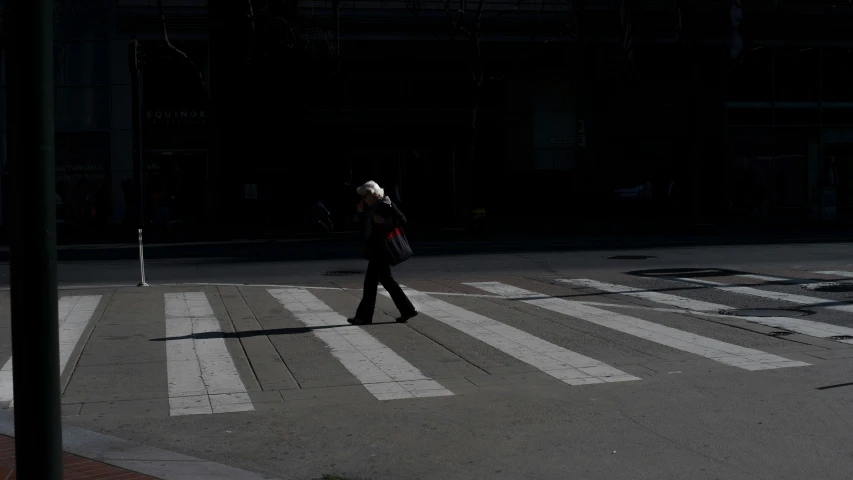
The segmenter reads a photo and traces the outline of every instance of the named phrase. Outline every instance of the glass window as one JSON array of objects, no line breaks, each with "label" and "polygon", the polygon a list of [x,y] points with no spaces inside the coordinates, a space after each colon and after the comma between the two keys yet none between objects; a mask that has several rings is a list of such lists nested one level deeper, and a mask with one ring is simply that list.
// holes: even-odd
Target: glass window
[{"label": "glass window", "polygon": [[733,64],[730,68],[727,89],[728,101],[763,102],[768,102],[772,100],[772,52],[770,48],[756,47],[746,53],[743,63]]},{"label": "glass window", "polygon": [[754,125],[759,126],[769,126],[773,124],[773,110],[770,108],[729,108],[727,112],[728,117],[727,121],[729,125],[736,126]]},{"label": "glass window", "polygon": [[4,174],[8,172],[7,153],[7,138],[6,132],[0,132],[0,173],[4,173]]},{"label": "glass window", "polygon": [[824,49],[822,61],[822,98],[824,102],[849,102],[853,101],[853,52],[849,49]]},{"label": "glass window", "polygon": [[728,170],[729,174],[728,189],[728,196],[733,214],[742,215],[758,215],[766,213],[766,208],[773,204],[773,132],[771,127],[731,127],[728,132]]},{"label": "glass window", "polygon": [[776,205],[780,207],[806,207],[809,203],[808,168],[808,129],[801,127],[785,127],[776,129],[776,146],[775,177]]},{"label": "glass window", "polygon": [[775,111],[775,125],[820,125],[820,108],[779,108],[779,106],[785,104],[777,104]]},{"label": "glass window", "polygon": [[110,83],[109,42],[70,42],[68,43],[57,43],[54,47],[54,61],[55,81],[57,86],[68,85],[106,85]]},{"label": "glass window", "polygon": [[848,126],[853,125],[853,109],[849,108],[824,108],[822,114],[822,121],[824,126]]},{"label": "glass window", "polygon": [[346,104],[353,108],[360,109],[395,108],[399,108],[399,76],[380,72],[371,73],[363,72],[353,72],[349,77],[346,85],[347,99]]},{"label": "glass window", "polygon": [[108,38],[109,34],[110,2],[105,0],[59,0],[54,2],[55,6],[54,10],[55,38],[63,40],[72,40]]},{"label": "glass window", "polygon": [[534,168],[537,170],[570,170],[574,165],[574,150],[567,148],[536,148],[534,154]]},{"label": "glass window", "polygon": [[774,82],[776,102],[819,102],[820,74],[820,65],[819,48],[796,48],[794,49],[777,49],[774,67]]},{"label": "glass window", "polygon": [[112,208],[110,154],[110,132],[57,132],[55,136],[56,182],[56,192],[62,201],[62,209],[57,214],[62,214],[70,224],[80,226],[102,225],[110,221]]},{"label": "glass window", "polygon": [[130,86],[111,86],[112,96],[111,104],[112,106],[112,121],[111,125],[113,129],[131,129],[133,117],[133,105],[132,90]]},{"label": "glass window", "polygon": [[110,87],[56,87],[55,92],[55,127],[57,131],[66,130],[106,130],[110,128]]}]

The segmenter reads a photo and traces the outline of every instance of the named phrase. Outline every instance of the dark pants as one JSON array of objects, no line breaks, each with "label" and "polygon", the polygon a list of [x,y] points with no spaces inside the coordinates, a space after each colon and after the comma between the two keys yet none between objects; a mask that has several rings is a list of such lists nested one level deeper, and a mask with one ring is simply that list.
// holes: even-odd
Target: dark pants
[{"label": "dark pants", "polygon": [[387,290],[399,311],[403,314],[414,312],[415,308],[406,296],[399,285],[392,276],[390,266],[387,262],[380,260],[370,260],[368,265],[364,283],[363,297],[356,312],[356,318],[363,320],[372,320],[375,307],[377,291],[379,282]]}]

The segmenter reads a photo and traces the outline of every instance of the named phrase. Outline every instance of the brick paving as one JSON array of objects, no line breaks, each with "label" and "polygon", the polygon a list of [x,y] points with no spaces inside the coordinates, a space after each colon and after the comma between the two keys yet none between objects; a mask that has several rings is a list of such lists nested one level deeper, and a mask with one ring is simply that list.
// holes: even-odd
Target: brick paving
[{"label": "brick paving", "polygon": [[[63,453],[64,475],[64,480],[158,480],[153,477],[148,476],[68,453]],[[10,480],[16,478],[15,469],[15,442],[13,437],[0,435],[0,480]]]}]

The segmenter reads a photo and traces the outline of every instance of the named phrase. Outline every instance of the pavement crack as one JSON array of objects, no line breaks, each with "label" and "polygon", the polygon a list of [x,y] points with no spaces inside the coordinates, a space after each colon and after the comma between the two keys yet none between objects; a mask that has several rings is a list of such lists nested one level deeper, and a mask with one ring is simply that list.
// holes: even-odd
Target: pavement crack
[{"label": "pavement crack", "polygon": [[714,457],[678,441],[663,434],[642,423],[624,411],[622,407],[617,407],[618,411],[627,419],[638,427],[659,438],[680,447],[690,451],[710,460],[727,466],[753,478],[764,480],[766,479],[753,473],[747,471],[719,458]]},{"label": "pavement crack", "polygon": [[[234,333],[241,351],[248,364],[254,379],[259,389],[263,390],[263,387],[261,383],[252,360],[243,344],[243,340],[238,331],[231,314],[225,302],[221,286],[216,286],[216,292],[223,306],[229,322]],[[240,300],[245,304],[247,309],[251,311],[246,300],[238,288],[235,288],[240,295]]]},{"label": "pavement crack", "polygon": [[[279,350],[269,337],[269,335],[266,335],[267,340],[270,344],[282,363],[282,364],[299,389],[303,388],[299,381],[287,364],[281,354]],[[267,330],[257,316],[246,299],[241,288],[235,286],[235,289],[251,314],[255,321],[264,332]],[[256,371],[255,366],[251,360],[242,343],[242,339],[238,334],[238,338],[242,349],[260,389],[264,391],[263,385],[260,381]]]}]

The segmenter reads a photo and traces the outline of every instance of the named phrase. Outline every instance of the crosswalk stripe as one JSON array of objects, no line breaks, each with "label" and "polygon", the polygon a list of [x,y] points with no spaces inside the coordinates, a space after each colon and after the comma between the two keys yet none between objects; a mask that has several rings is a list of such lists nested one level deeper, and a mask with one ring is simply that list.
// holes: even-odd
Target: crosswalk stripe
[{"label": "crosswalk stripe", "polygon": [[425,397],[449,396],[454,394],[425,375],[403,358],[360,327],[348,325],[345,318],[305,289],[299,288],[287,288],[283,289],[271,289],[267,291],[300,321],[310,328],[314,328],[313,333],[330,348],[332,355],[342,363],[362,384],[365,388],[379,400],[389,400]]},{"label": "crosswalk stripe", "polygon": [[170,412],[171,416],[251,411],[254,407],[221,335],[221,327],[204,292],[165,293],[167,369]]},{"label": "crosswalk stripe", "polygon": [[742,274],[736,276],[743,278],[747,278],[769,282],[780,283],[787,285],[797,285],[807,289],[811,289],[824,286],[832,285],[832,282],[822,281],[815,282],[814,280],[793,278],[789,277],[780,277],[764,275],[750,274]]},{"label": "crosswalk stripe", "polygon": [[507,298],[516,299],[529,304],[606,327],[680,350],[709,358],[724,364],[752,371],[789,367],[808,366],[809,364],[788,359],[756,350],[731,344],[617,313],[593,307],[576,302],[540,294],[497,282],[479,282],[466,284]]},{"label": "crosswalk stripe", "polygon": [[[101,299],[101,295],[94,295],[90,296],[69,296],[60,298],[58,304],[59,342],[59,364],[60,376],[64,372],[73,351],[93,316]],[[0,402],[9,402],[10,407],[14,405],[13,378],[13,357],[9,359],[0,371]]]},{"label": "crosswalk stripe", "polygon": [[700,301],[674,295],[637,288],[607,283],[589,279],[557,279],[557,281],[574,285],[592,288],[610,293],[619,294],[663,304],[696,311],[718,311],[730,308],[723,305]]},{"label": "crosswalk stripe", "polygon": [[[570,385],[578,385],[639,380],[641,379],[599,361],[569,350],[492,319],[456,306],[409,288],[403,287],[406,294],[419,312],[473,337]],[[383,290],[382,295],[390,297],[387,291]]]},{"label": "crosswalk stripe", "polygon": [[781,282],[797,284],[802,284],[811,283],[811,281],[797,279],[764,275],[756,274],[737,274],[736,277],[746,278],[764,281],[773,282]]},{"label": "crosswalk stripe", "polygon": [[831,275],[843,277],[853,278],[853,272],[849,271],[818,271],[820,272],[815,272],[815,273],[827,275]]},{"label": "crosswalk stripe", "polygon": [[688,278],[676,278],[676,280],[686,283],[705,285],[721,291],[724,291],[763,298],[816,307],[820,307],[849,313],[853,313],[853,304],[838,305],[839,301],[832,301],[820,298],[759,289],[751,287],[729,285],[712,281]]},{"label": "crosswalk stripe", "polygon": [[[605,292],[635,297],[696,312],[718,312],[722,310],[730,310],[734,307],[717,304],[711,304],[673,295],[647,291],[631,287],[584,279],[557,279],[561,282],[591,287]],[[853,335],[853,328],[839,326],[797,318],[779,317],[763,317],[735,316],[753,323],[765,325],[819,338],[828,338],[838,336]],[[838,340],[844,343],[849,343],[853,344],[853,340]],[[582,302],[588,305],[588,302]]]}]

